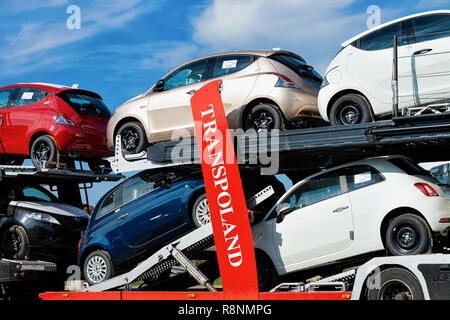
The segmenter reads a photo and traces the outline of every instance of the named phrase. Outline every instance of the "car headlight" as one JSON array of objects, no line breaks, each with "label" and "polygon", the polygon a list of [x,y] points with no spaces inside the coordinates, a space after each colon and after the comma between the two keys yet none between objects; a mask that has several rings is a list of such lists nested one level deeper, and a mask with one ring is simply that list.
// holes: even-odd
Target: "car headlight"
[{"label": "car headlight", "polygon": [[54,224],[60,225],[60,222],[55,218],[49,215],[44,213],[34,212],[30,212],[26,214],[27,218],[40,221],[46,222]]}]

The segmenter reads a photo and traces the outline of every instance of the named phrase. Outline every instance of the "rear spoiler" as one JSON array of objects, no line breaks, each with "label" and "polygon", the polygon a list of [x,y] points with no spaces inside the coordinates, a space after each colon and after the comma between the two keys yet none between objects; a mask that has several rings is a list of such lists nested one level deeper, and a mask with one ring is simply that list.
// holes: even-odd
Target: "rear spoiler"
[{"label": "rear spoiler", "polygon": [[86,90],[81,89],[77,89],[73,88],[75,89],[69,89],[59,92],[57,95],[65,93],[77,93],[97,98],[101,100],[103,100],[101,96],[98,94],[94,92]]}]

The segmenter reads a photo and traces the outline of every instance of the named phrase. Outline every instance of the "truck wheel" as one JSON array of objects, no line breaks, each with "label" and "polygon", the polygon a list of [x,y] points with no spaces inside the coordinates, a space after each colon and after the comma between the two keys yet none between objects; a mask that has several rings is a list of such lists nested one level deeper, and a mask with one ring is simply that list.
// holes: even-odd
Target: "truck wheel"
[{"label": "truck wheel", "polygon": [[196,228],[198,228],[207,224],[211,222],[207,197],[206,194],[203,194],[197,198],[194,203],[192,207],[192,213],[191,211],[192,220]]},{"label": "truck wheel", "polygon": [[275,106],[268,104],[259,104],[251,109],[247,115],[244,121],[244,130],[254,129],[257,132],[265,131],[269,131],[275,129],[283,129],[283,117]]},{"label": "truck wheel", "polygon": [[368,122],[371,120],[370,113],[370,104],[368,100],[363,96],[356,94],[349,94],[341,97],[336,100],[333,104],[330,110],[330,121],[331,125],[349,125]]},{"label": "truck wheel", "polygon": [[139,122],[132,121],[124,124],[119,128],[116,134],[121,136],[121,148],[123,154],[136,154],[141,152],[144,150],[146,143],[146,137],[145,132],[142,126]]},{"label": "truck wheel", "polygon": [[386,246],[389,252],[394,256],[411,255],[422,254],[428,251],[432,237],[430,229],[425,220],[418,216],[413,214],[404,214],[395,218],[390,222],[386,231]]},{"label": "truck wheel", "polygon": [[410,271],[399,268],[391,268],[382,271],[379,275],[372,278],[367,295],[367,300],[423,300],[424,298],[423,292],[420,284],[416,277]]},{"label": "truck wheel", "polygon": [[16,259],[23,260],[27,258],[28,248],[29,243],[28,242],[28,238],[27,234],[25,230],[22,226],[13,225],[3,234],[2,239],[2,243],[1,250],[4,257],[10,259]]},{"label": "truck wheel", "polygon": [[38,169],[42,168],[45,163],[55,162],[58,149],[54,140],[50,135],[42,135],[35,140],[32,145],[30,149],[30,155],[33,165]]},{"label": "truck wheel", "polygon": [[268,257],[264,254],[260,252],[256,252],[255,257],[256,261],[258,285],[259,291],[268,291],[272,289],[275,285],[278,278],[278,276],[274,268],[272,263]]},{"label": "truck wheel", "polygon": [[96,250],[88,255],[84,263],[83,268],[83,272],[85,280],[90,284],[88,285],[94,285],[106,280],[114,276],[114,267],[110,255],[106,251],[100,250]]}]

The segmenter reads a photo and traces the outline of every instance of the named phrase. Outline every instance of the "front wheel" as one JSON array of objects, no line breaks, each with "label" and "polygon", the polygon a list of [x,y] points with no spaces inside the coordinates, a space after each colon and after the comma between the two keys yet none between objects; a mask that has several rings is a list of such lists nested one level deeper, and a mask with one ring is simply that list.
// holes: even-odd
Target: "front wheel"
[{"label": "front wheel", "polygon": [[404,214],[395,218],[390,222],[386,231],[386,246],[389,252],[394,256],[411,255],[422,254],[428,251],[430,247],[432,237],[430,229],[426,221],[422,218],[413,214]]},{"label": "front wheel", "polygon": [[371,120],[370,111],[370,104],[368,100],[363,96],[356,94],[349,94],[341,97],[336,100],[333,104],[330,110],[330,121],[331,125],[350,125],[369,122]]},{"label": "front wheel", "polygon": [[4,257],[10,259],[17,259],[21,260],[26,259],[28,251],[28,238],[27,234],[25,230],[22,226],[13,225],[3,234],[2,238],[1,247],[1,251]]},{"label": "front wheel", "polygon": [[275,106],[268,104],[259,104],[251,109],[247,115],[244,122],[244,130],[254,129],[256,132],[267,131],[277,129],[281,130],[283,127],[283,118],[280,112]]},{"label": "front wheel", "polygon": [[84,263],[83,268],[83,272],[85,280],[90,284],[88,285],[94,285],[109,279],[114,276],[114,269],[112,261],[110,255],[106,251],[100,250],[96,250],[88,255]]},{"label": "front wheel", "polygon": [[145,132],[142,126],[139,122],[133,122],[128,122],[122,125],[118,130],[116,134],[121,136],[121,148],[123,154],[137,154],[143,151],[145,147],[146,143],[146,137]]},{"label": "front wheel", "polygon": [[276,271],[272,263],[268,257],[264,254],[260,252],[256,252],[255,255],[257,271],[257,278],[259,291],[268,291],[272,289],[277,282],[278,276]]},{"label": "front wheel", "polygon": [[191,211],[192,220],[196,228],[198,228],[207,224],[211,222],[207,197],[206,194],[203,194],[197,198],[194,203],[192,207],[192,213]]},{"label": "front wheel", "polygon": [[416,277],[410,271],[399,268],[390,268],[383,271],[377,275],[372,276],[369,283],[369,288],[367,294],[367,300],[423,300],[424,298],[423,292],[420,284]]},{"label": "front wheel", "polygon": [[56,158],[58,150],[55,142],[53,138],[49,135],[42,135],[35,140],[32,145],[30,149],[30,155],[32,162],[35,167],[39,169],[43,167],[48,163],[56,162]]}]

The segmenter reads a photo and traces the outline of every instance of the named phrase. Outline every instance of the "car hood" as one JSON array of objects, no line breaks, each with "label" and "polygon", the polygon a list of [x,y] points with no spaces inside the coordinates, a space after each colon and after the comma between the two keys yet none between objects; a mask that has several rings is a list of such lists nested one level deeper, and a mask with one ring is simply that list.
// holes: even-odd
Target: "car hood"
[{"label": "car hood", "polygon": [[67,204],[50,202],[38,201],[11,201],[9,205],[14,207],[40,211],[42,212],[46,212],[50,213],[54,215],[59,215],[68,217],[81,218],[85,218],[89,219],[89,215],[84,211],[76,207]]}]

